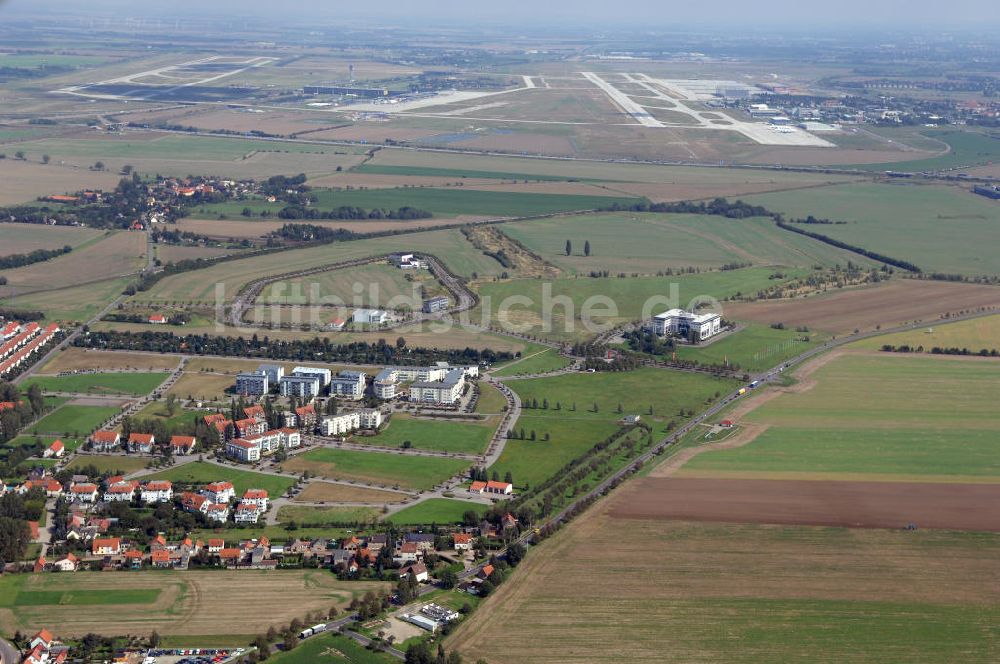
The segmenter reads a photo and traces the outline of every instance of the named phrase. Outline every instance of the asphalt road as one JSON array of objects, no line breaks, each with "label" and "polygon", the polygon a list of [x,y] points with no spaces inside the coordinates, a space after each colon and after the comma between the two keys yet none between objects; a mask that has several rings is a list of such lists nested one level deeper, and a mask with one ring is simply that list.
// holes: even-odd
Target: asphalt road
[{"label": "asphalt road", "polygon": [[0,639],[0,664],[15,664],[21,662],[20,653],[7,640]]}]

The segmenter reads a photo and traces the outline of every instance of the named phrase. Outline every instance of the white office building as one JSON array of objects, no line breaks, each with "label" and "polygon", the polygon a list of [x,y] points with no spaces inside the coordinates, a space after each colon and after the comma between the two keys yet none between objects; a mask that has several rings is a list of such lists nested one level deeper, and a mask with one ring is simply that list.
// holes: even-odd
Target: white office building
[{"label": "white office building", "polygon": [[653,332],[661,337],[668,334],[687,337],[693,334],[700,340],[705,340],[721,332],[721,317],[718,313],[696,314],[680,309],[672,309],[653,317]]},{"label": "white office building", "polygon": [[383,310],[373,309],[355,309],[352,315],[352,322],[360,324],[377,325],[381,325],[389,321],[389,313]]}]

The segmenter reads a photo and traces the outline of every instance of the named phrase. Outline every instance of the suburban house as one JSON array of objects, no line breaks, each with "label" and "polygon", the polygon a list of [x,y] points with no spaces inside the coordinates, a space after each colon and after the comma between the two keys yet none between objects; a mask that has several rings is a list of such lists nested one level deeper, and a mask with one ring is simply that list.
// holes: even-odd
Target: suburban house
[{"label": "suburban house", "polygon": [[73,572],[77,570],[79,562],[79,559],[71,552],[53,562],[53,568],[65,572]]},{"label": "suburban house", "polygon": [[155,439],[153,434],[141,433],[130,433],[127,444],[128,451],[132,453],[150,454],[153,450]]},{"label": "suburban house", "polygon": [[259,462],[261,449],[258,445],[242,438],[237,438],[226,443],[226,456],[240,461],[246,463]]},{"label": "suburban house", "polygon": [[416,562],[421,554],[421,551],[416,543],[412,542],[404,542],[398,549],[394,559],[396,562],[403,563],[409,563]]},{"label": "suburban house", "polygon": [[244,417],[254,419],[260,421],[266,421],[266,415],[264,407],[260,405],[252,405],[250,406],[244,406],[243,411]]},{"label": "suburban house", "polygon": [[109,452],[114,450],[121,444],[121,435],[117,432],[101,430],[97,430],[91,434],[90,439],[91,450],[97,452]]},{"label": "suburban house", "polygon": [[188,455],[193,452],[197,444],[196,438],[192,436],[183,436],[176,435],[171,436],[170,443],[171,451],[173,455],[178,456]]},{"label": "suburban house", "polygon": [[119,555],[122,551],[121,540],[118,538],[96,538],[92,544],[92,551],[94,555],[100,555],[104,556],[113,555]]},{"label": "suburban house", "polygon": [[230,511],[228,503],[214,503],[209,505],[205,513],[207,518],[216,522],[225,523],[229,517]]},{"label": "suburban house", "polygon": [[454,548],[456,551],[463,550],[471,550],[473,538],[471,534],[465,533],[455,533],[453,537],[454,544]]},{"label": "suburban house", "polygon": [[104,502],[128,502],[132,501],[139,486],[138,481],[119,481],[109,485],[103,496]]},{"label": "suburban house", "polygon": [[429,575],[426,566],[423,562],[416,562],[403,567],[399,570],[400,577],[413,576],[417,582],[425,582],[429,580]]},{"label": "suburban house", "polygon": [[691,338],[695,341],[705,340],[721,332],[721,316],[715,313],[697,314],[680,309],[672,309],[654,316],[652,322],[653,332],[660,336],[673,335]]},{"label": "suburban house", "polygon": [[98,488],[96,484],[90,483],[74,483],[70,490],[70,497],[73,502],[90,503],[96,503],[98,495]]},{"label": "suburban house", "polygon": [[168,480],[151,480],[142,487],[140,495],[142,502],[146,504],[165,502],[170,502],[173,497],[172,483]]},{"label": "suburban house", "polygon": [[65,447],[62,441],[57,439],[50,444],[42,453],[43,458],[61,458],[65,451]]},{"label": "suburban house", "polygon": [[473,481],[470,485],[468,492],[473,493],[481,494],[485,491],[487,482],[482,481]]},{"label": "suburban house", "polygon": [[248,489],[244,494],[241,500],[241,504],[251,504],[259,507],[262,511],[266,511],[268,506],[268,491],[261,489]]},{"label": "suburban house", "polygon": [[212,482],[206,486],[202,492],[212,503],[229,503],[235,496],[235,490],[232,483],[228,481]]},{"label": "suburban house", "polygon": [[307,405],[295,408],[294,410],[297,426],[302,429],[306,429],[311,430],[315,428],[317,421],[317,414],[313,404],[307,404]]},{"label": "suburban house", "polygon": [[513,484],[506,482],[490,481],[486,483],[485,492],[490,493],[506,495],[509,495],[513,493]]},{"label": "suburban house", "polygon": [[212,503],[209,499],[201,495],[189,492],[183,492],[181,498],[181,506],[185,511],[193,513],[207,513],[209,507]]},{"label": "suburban house", "polygon": [[167,319],[164,315],[160,314],[154,314],[149,316],[148,321],[151,324],[167,324]]},{"label": "suburban house", "polygon": [[242,438],[246,438],[250,436],[262,434],[267,430],[267,423],[253,418],[246,418],[234,422],[234,426],[236,431],[236,435]]},{"label": "suburban house", "polygon": [[221,539],[214,538],[207,541],[207,553],[218,553],[225,548],[225,541]]}]

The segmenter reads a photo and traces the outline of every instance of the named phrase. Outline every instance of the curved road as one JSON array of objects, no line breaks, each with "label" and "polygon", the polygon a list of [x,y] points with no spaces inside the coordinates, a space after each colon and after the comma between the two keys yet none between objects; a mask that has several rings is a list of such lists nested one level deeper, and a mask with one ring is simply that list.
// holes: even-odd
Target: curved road
[{"label": "curved road", "polygon": [[13,645],[4,639],[0,639],[0,664],[18,664],[21,660],[20,653]]}]

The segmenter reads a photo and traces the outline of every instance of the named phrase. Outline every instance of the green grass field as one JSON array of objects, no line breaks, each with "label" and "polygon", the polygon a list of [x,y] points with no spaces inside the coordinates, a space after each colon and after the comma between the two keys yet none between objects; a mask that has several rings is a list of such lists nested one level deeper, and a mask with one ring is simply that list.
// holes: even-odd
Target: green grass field
[{"label": "green grass field", "polygon": [[350,638],[333,633],[329,633],[303,642],[293,650],[288,652],[280,652],[267,659],[274,664],[388,664],[399,661],[389,655],[382,653],[376,653],[365,648]]},{"label": "green grass field", "polygon": [[877,350],[886,344],[897,346],[908,345],[914,348],[923,347],[925,352],[929,352],[933,347],[952,348],[968,348],[975,352],[984,349],[1000,348],[1000,315],[996,315],[952,323],[944,321],[930,322],[926,328],[877,337],[854,343],[851,347],[873,350]]},{"label": "green grass field", "polygon": [[453,452],[478,454],[484,451],[495,429],[495,424],[492,420],[482,423],[425,419],[418,419],[402,414],[395,414],[387,425],[376,437],[358,436],[353,439],[356,443],[393,447],[401,447],[406,440],[410,441],[413,448]]},{"label": "green grass field", "polygon": [[467,468],[470,462],[459,459],[442,458],[324,448],[306,452],[283,464],[284,468],[296,472],[308,470],[314,474],[334,479],[344,478],[421,490],[429,489]]},{"label": "green grass field", "polygon": [[507,376],[526,375],[542,373],[558,370],[570,365],[571,361],[560,355],[556,349],[546,348],[533,354],[526,355],[522,360],[510,364],[496,371],[492,374],[499,377]]},{"label": "green grass field", "polygon": [[[927,171],[960,168],[995,163],[1000,159],[1000,139],[993,133],[953,129],[923,131],[919,133],[923,135],[946,143],[951,148],[948,153],[931,158],[881,164],[863,164],[852,167],[868,170]],[[906,141],[906,137],[902,135],[901,140]]]},{"label": "green grass field", "polygon": [[103,140],[64,138],[42,139],[23,143],[18,147],[30,155],[50,154],[55,158],[79,158],[108,159],[131,158],[139,159],[154,156],[160,159],[178,159],[200,161],[235,161],[252,152],[280,152],[303,153],[324,152],[323,148],[319,146],[286,142],[273,142],[248,139],[237,139],[191,136],[162,135],[148,140],[137,139],[133,140],[112,138]]},{"label": "green grass field", "polygon": [[[671,268],[716,268],[731,263],[812,267],[816,265],[846,265],[847,261],[868,265],[870,261],[854,254],[803,236],[799,236],[777,228],[772,220],[763,218],[733,219],[706,215],[668,214],[609,213],[605,214],[571,216],[504,224],[501,230],[570,274],[587,274],[594,270],[648,274]],[[588,240],[591,246],[591,256],[584,256],[584,244]],[[572,254],[567,257],[565,249],[567,239],[572,243]]]},{"label": "green grass field", "polygon": [[966,187],[952,186],[917,185],[906,183],[882,184],[863,183],[767,194],[747,197],[747,201],[796,218],[811,216],[849,222],[844,224],[802,226],[804,230],[818,233],[896,258],[912,261],[923,270],[967,275],[1000,274],[1000,258],[993,252],[984,252],[979,248],[1000,243],[1000,206],[983,197],[972,194]]},{"label": "green grass field", "polygon": [[124,291],[130,280],[125,277],[98,282],[76,287],[33,293],[7,299],[1,301],[5,306],[43,311],[47,320],[85,322],[92,318]]},{"label": "green grass field", "polygon": [[174,431],[179,428],[192,426],[195,420],[216,411],[204,410],[191,410],[178,407],[174,415],[170,416],[163,401],[155,401],[150,403],[134,416],[137,419],[144,419],[161,420],[170,431]]},{"label": "green grass field", "polygon": [[140,589],[122,590],[111,593],[100,591],[79,591],[75,592],[51,591],[21,591],[16,595],[15,606],[31,606],[72,605],[85,606],[115,604],[148,604],[156,601],[160,593],[159,589],[152,588],[148,589]]},{"label": "green grass field", "polygon": [[401,270],[385,263],[362,266],[311,275],[307,277],[272,283],[265,288],[259,302],[271,304],[321,304],[341,306],[363,306],[410,310],[419,310],[422,305],[421,287],[425,288],[428,296],[443,293],[443,286],[425,271],[416,272]]},{"label": "green grass field", "polygon": [[722,364],[726,361],[744,370],[753,371],[768,369],[817,345],[826,339],[826,335],[815,332],[803,333],[790,329],[778,329],[751,323],[741,330],[706,346],[678,346],[676,353],[678,359],[697,361],[704,364]]},{"label": "green grass field", "polygon": [[30,433],[48,433],[58,435],[68,432],[72,434],[78,432],[82,435],[87,435],[111,417],[119,412],[119,408],[113,407],[64,405],[46,416],[36,423],[27,428]]},{"label": "green grass field", "polygon": [[170,375],[165,372],[146,373],[132,372],[120,373],[96,373],[61,376],[37,376],[27,379],[24,383],[25,387],[36,384],[43,390],[49,392],[61,392],[87,394],[103,394],[146,395],[156,389]]},{"label": "green grass field", "polygon": [[320,526],[331,523],[373,523],[378,520],[381,513],[380,507],[313,507],[307,506],[285,505],[280,508],[277,516],[280,523],[294,522],[300,526]]},{"label": "green grass field", "polygon": [[386,521],[397,526],[438,524],[439,525],[461,523],[464,515],[467,511],[473,511],[481,515],[486,509],[486,505],[469,501],[441,498],[433,498],[403,509],[387,518]]},{"label": "green grass field", "polygon": [[34,445],[37,437],[41,439],[43,445],[47,446],[57,439],[61,440],[64,444],[67,450],[73,452],[85,443],[85,438],[77,438],[49,435],[40,436],[26,435],[20,435],[5,444],[10,447],[16,447],[26,445]]},{"label": "green grass field", "polygon": [[[580,210],[588,210],[608,205],[618,200],[624,203],[638,202],[643,199],[618,197],[614,195],[603,196],[485,191],[457,188],[395,188],[340,191],[317,189],[312,191],[318,198],[315,208],[319,210],[331,210],[343,206],[354,206],[368,210],[376,208],[391,209],[410,207],[428,211],[439,217],[448,217],[464,215],[516,217]],[[282,202],[269,203],[265,200],[248,200],[210,204],[197,209],[200,214],[239,216],[246,207],[258,215],[265,210],[276,213],[286,205]]]},{"label": "green grass field", "polygon": [[[586,304],[592,327],[611,323],[617,324],[649,316],[674,307],[689,308],[691,302],[706,297],[721,299],[739,294],[750,294],[782,282],[771,277],[775,272],[771,268],[757,267],[728,271],[656,277],[622,278],[593,278],[559,279],[543,283],[538,280],[518,280],[485,284],[480,287],[482,302],[471,314],[471,320],[480,321],[484,309],[492,314],[485,319],[518,326],[519,331],[561,341],[583,339],[594,335],[597,331],[585,329],[582,318]],[[783,269],[782,273],[786,279],[804,274],[805,270]],[[563,305],[567,298],[574,303],[570,311]],[[524,304],[514,297],[528,297],[531,304]],[[547,307],[551,311],[548,323],[543,315]]]},{"label": "green grass field", "polygon": [[828,476],[867,476],[875,478],[962,481],[1000,481],[1000,448],[993,433],[1000,424],[1000,417],[990,405],[1000,383],[1000,367],[994,361],[912,356],[847,355],[836,359],[815,373],[816,385],[807,391],[781,395],[748,414],[745,420],[770,426],[755,441],[741,448],[714,451],[694,457],[680,473],[708,474]]},{"label": "green grass field", "polygon": [[40,249],[57,249],[67,245],[75,248],[86,242],[98,239],[104,234],[102,230],[65,226],[51,226],[34,224],[5,223],[0,225],[0,244],[2,255],[25,253]]},{"label": "green grass field", "polygon": [[[523,427],[527,440],[509,440],[498,462],[489,468],[503,477],[509,471],[513,476],[515,487],[522,488],[526,484],[535,485],[556,473],[567,463],[619,429],[618,420],[625,414],[637,414],[653,427],[654,436],[662,435],[669,421],[685,422],[679,409],[700,411],[708,398],[731,391],[737,382],[696,374],[649,369],[620,373],[581,373],[511,382],[509,386],[518,393],[524,404],[549,402],[549,410],[525,408],[515,427],[519,432]],[[529,440],[534,429],[537,440]],[[620,403],[623,413],[616,412]],[[543,440],[547,433],[551,440]],[[598,411],[592,411],[596,402]]]},{"label": "green grass field", "polygon": [[582,179],[569,176],[549,175],[494,171],[471,170],[458,168],[441,168],[414,166],[400,166],[366,163],[352,169],[353,172],[384,175],[461,178],[509,180],[554,181],[596,181],[591,179]]},{"label": "green grass field", "polygon": [[476,413],[494,414],[503,412],[507,405],[507,401],[497,388],[494,387],[486,381],[478,382],[480,393],[476,406]]},{"label": "green grass field", "polygon": [[86,455],[75,457],[67,466],[67,470],[77,470],[84,467],[92,466],[103,472],[118,474],[129,473],[144,469],[149,462],[149,458],[140,458],[131,456],[113,455]]},{"label": "green grass field", "polygon": [[271,475],[229,467],[225,467],[203,462],[195,462],[186,464],[149,476],[149,479],[165,479],[181,485],[201,485],[216,481],[231,481],[238,495],[251,488],[267,489],[271,500],[280,496],[295,482],[289,477]]}]

